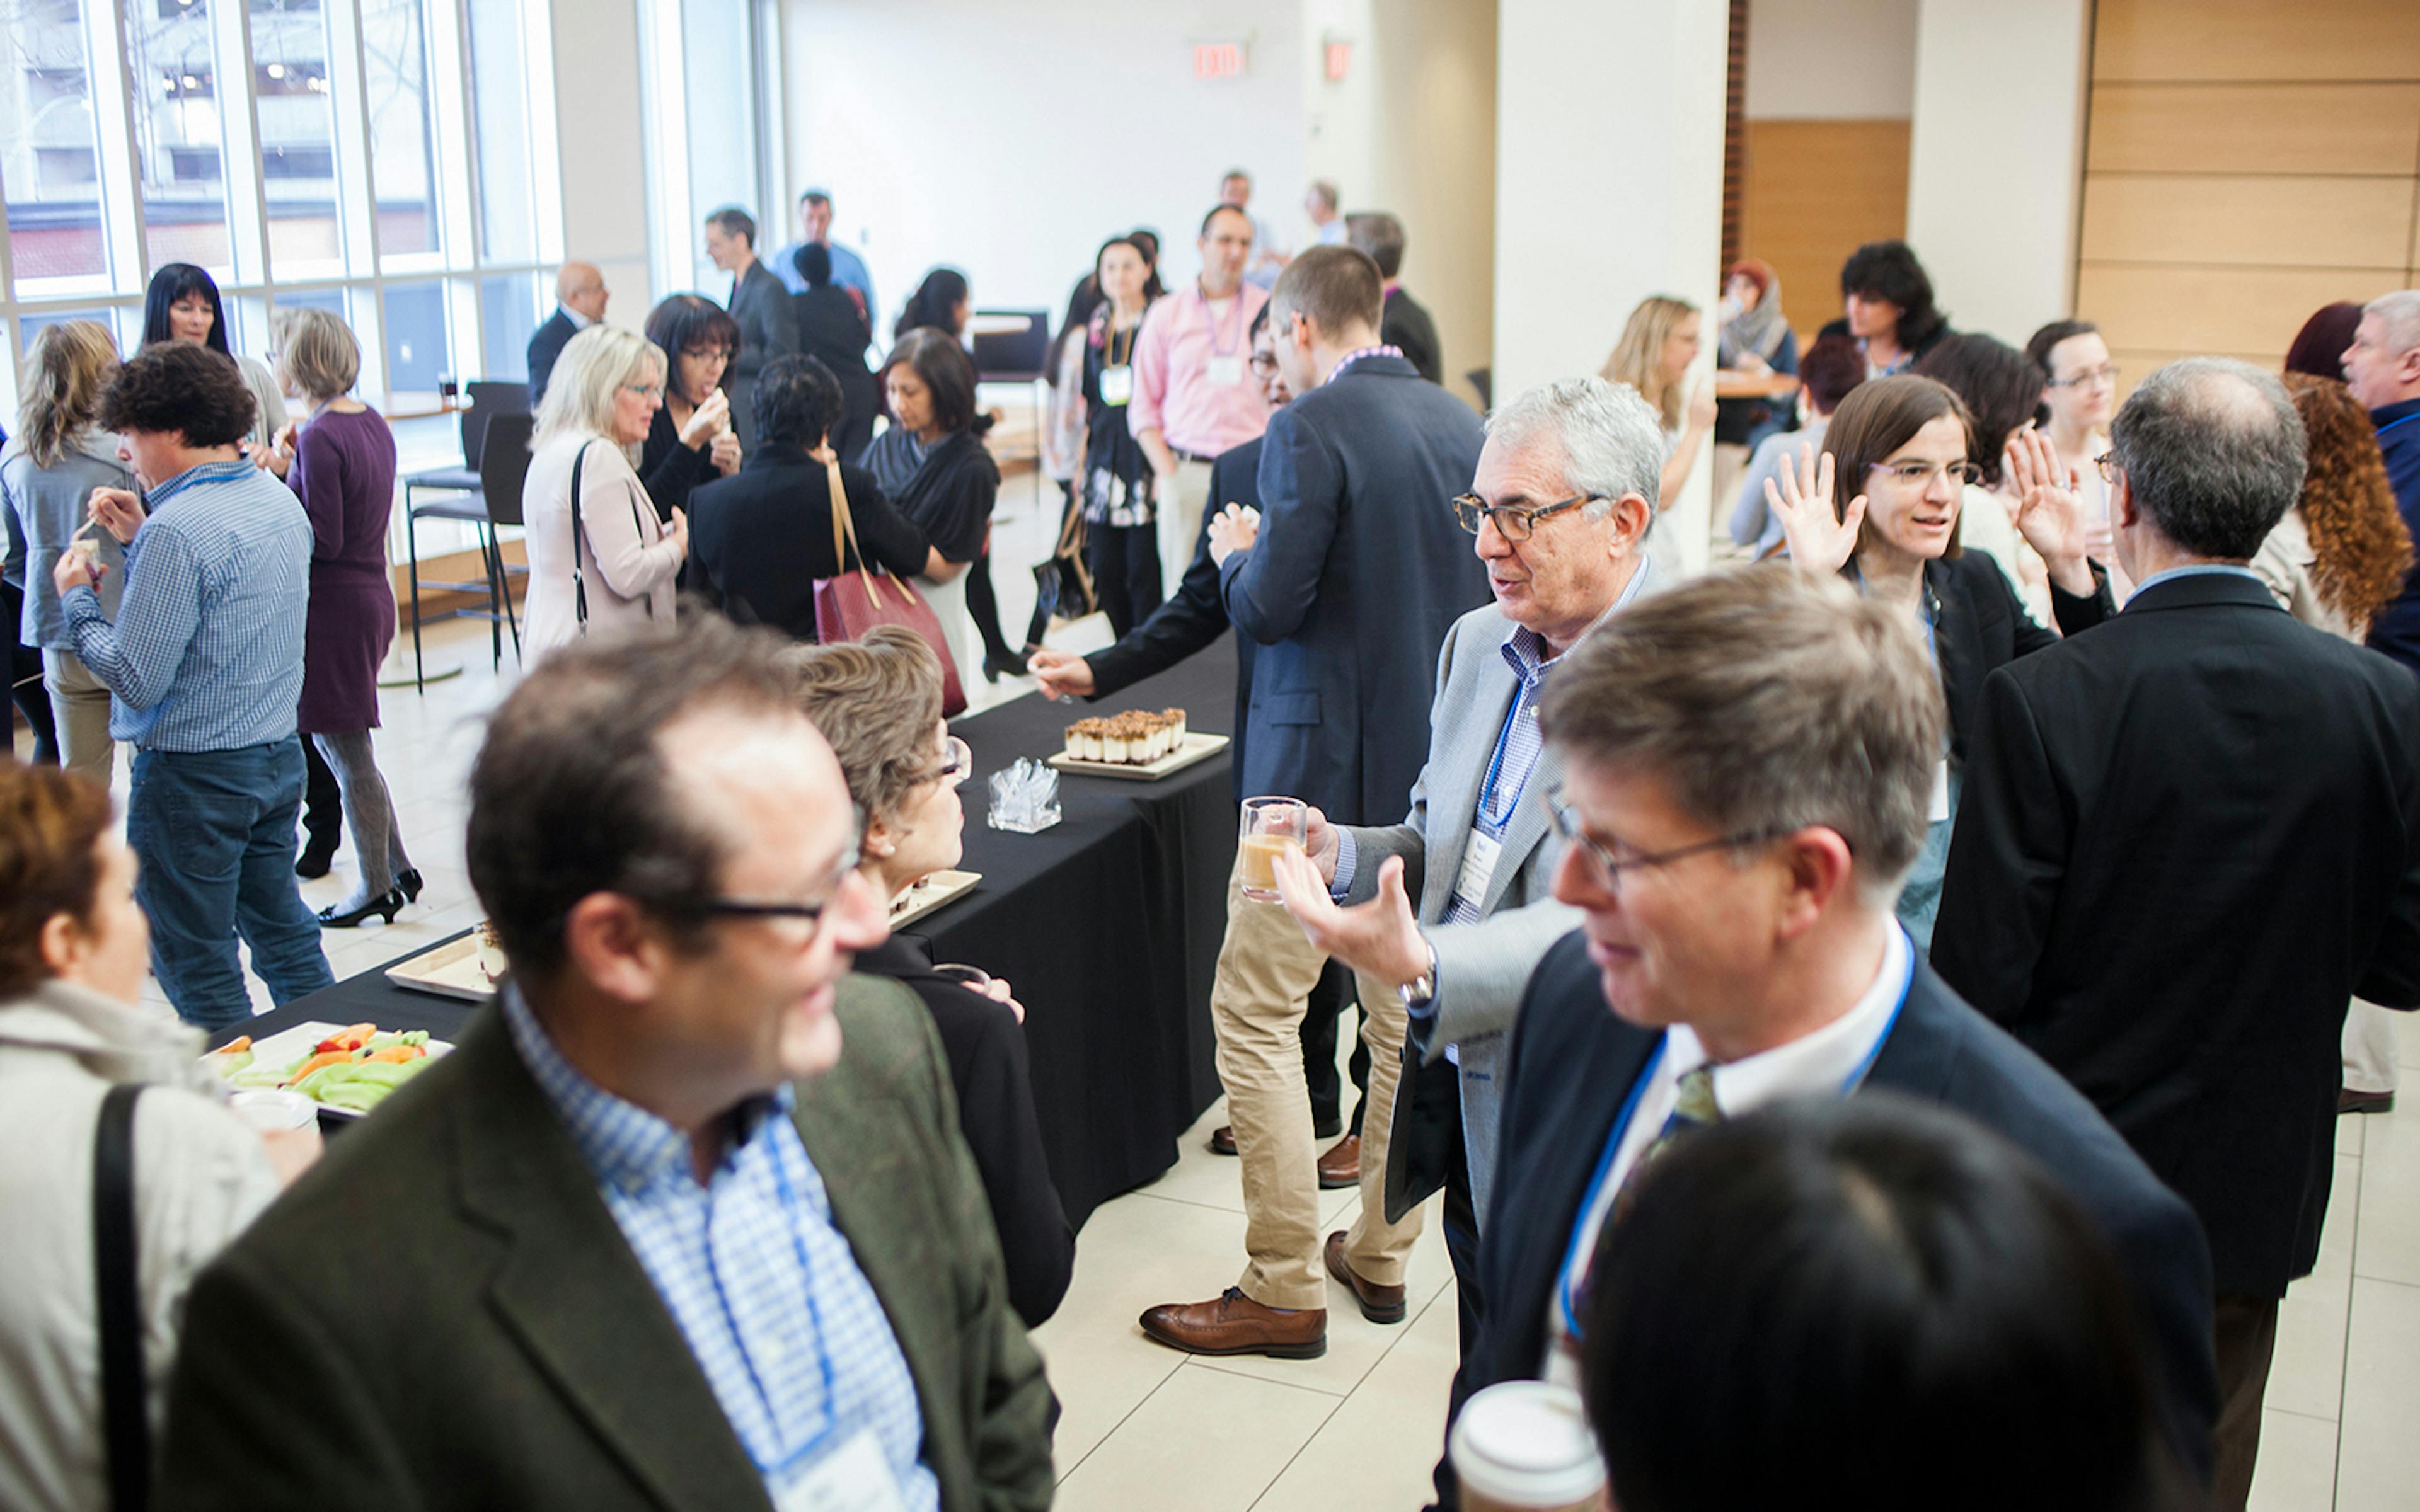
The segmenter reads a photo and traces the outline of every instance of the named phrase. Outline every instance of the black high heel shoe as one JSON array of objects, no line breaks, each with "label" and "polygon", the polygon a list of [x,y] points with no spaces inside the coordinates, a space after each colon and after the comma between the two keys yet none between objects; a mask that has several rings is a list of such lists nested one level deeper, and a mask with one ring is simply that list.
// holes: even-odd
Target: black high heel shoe
[{"label": "black high heel shoe", "polygon": [[396,878],[396,887],[403,892],[407,903],[415,903],[424,888],[424,879],[416,868],[404,870]]},{"label": "black high heel shoe", "polygon": [[395,887],[354,911],[340,913],[334,905],[320,911],[317,917],[325,928],[355,928],[374,913],[380,916],[383,922],[391,924],[407,901],[400,887]]},{"label": "black high heel shoe", "polygon": [[985,655],[983,670],[987,684],[996,684],[1001,675],[1018,677],[1030,675],[1030,650],[1022,653],[1013,653],[1005,659],[989,653]]}]

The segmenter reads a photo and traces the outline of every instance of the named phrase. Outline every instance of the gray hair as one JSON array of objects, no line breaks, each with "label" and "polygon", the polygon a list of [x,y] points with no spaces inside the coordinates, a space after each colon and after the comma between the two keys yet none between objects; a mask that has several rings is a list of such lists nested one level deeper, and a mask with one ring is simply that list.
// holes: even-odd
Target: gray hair
[{"label": "gray hair", "polygon": [[[1938,676],[1905,610],[1857,594],[1835,575],[1815,576],[1769,563],[1710,574],[1637,601],[1579,642],[1546,685],[1541,717],[1546,739],[1566,756],[1605,769],[1653,777],[1678,809],[1718,835],[1776,838],[1813,825],[1834,829],[1850,847],[1861,901],[1886,909],[1920,852],[1947,718]],[[1742,864],[1752,855],[1749,841],[1733,856]]]},{"label": "gray hair", "polygon": [[1347,243],[1369,255],[1377,264],[1383,278],[1392,279],[1400,272],[1406,243],[1404,227],[1398,217],[1384,211],[1364,211],[1348,214],[1345,219]]},{"label": "gray hair", "polygon": [[1667,448],[1664,433],[1656,413],[1634,388],[1593,376],[1559,380],[1528,389],[1488,416],[1486,436],[1516,450],[1548,441],[1560,449],[1567,486],[1593,501],[1581,511],[1585,517],[1601,521],[1611,513],[1614,501],[1628,494],[1638,494],[1648,504],[1648,532],[1652,532],[1658,510],[1661,472]]},{"label": "gray hair", "polygon": [[542,398],[535,424],[534,446],[541,446],[559,434],[569,432],[614,440],[615,393],[625,384],[662,382],[668,370],[663,350],[641,335],[622,328],[597,323],[580,332],[565,345]]},{"label": "gray hair", "polygon": [[1311,181],[1309,191],[1330,211],[1338,208],[1340,196],[1337,185],[1332,181],[1323,179]]},{"label": "gray hair", "polygon": [[2420,347],[2420,289],[2408,289],[2390,293],[2367,302],[2363,313],[2379,317],[2384,337],[2384,349],[2397,356]]},{"label": "gray hair", "polygon": [[2114,460],[2152,524],[2171,542],[2196,556],[2248,561],[2300,496],[2307,464],[2303,422],[2279,379],[2267,371],[2233,359],[2197,356],[2159,367],[2133,390],[2111,424]]}]

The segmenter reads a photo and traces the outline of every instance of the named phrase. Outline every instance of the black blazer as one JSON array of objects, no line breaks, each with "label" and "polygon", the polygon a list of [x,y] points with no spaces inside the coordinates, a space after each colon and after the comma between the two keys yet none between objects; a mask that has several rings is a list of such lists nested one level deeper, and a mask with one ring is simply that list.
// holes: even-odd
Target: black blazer
[{"label": "black blazer", "polygon": [[[1926,587],[1939,606],[1935,636],[1939,672],[1948,714],[1953,755],[1962,764],[1967,758],[1966,734],[1977,717],[1983,682],[1992,671],[2014,659],[2060,644],[2061,636],[2035,624],[1994,562],[1978,552],[1931,561],[1925,566]],[[2084,598],[2052,588],[2054,617],[2066,636],[2091,628],[2118,611],[2103,572],[2095,566],[2095,595]]]},{"label": "black blazer", "polygon": [[668,523],[673,508],[689,509],[690,494],[698,486],[721,477],[712,463],[710,447],[693,447],[683,443],[668,407],[659,408],[650,422],[649,433],[643,444],[639,466],[642,482],[660,518]]},{"label": "black blazer", "polygon": [[531,406],[534,412],[541,399],[552,369],[563,348],[577,332],[567,314],[559,305],[551,316],[535,329],[526,345],[526,359]]},{"label": "black blazer", "polygon": [[732,360],[731,371],[738,387],[733,397],[737,410],[749,384],[768,361],[799,350],[799,337],[789,292],[775,273],[760,259],[736,279],[727,308],[740,328],[740,341]]},{"label": "black blazer", "polygon": [[[855,568],[856,553],[835,559],[828,471],[793,442],[767,442],[750,455],[737,474],[700,486],[690,497],[690,586],[740,623],[771,625],[805,641],[815,641],[814,582]],[[845,465],[841,472],[859,544],[875,565],[907,577],[923,571],[928,545],[923,531],[888,503],[870,473]]]},{"label": "black blazer", "polygon": [[[1959,999],[1918,956],[1906,1003],[1863,1084],[1955,1108],[2033,1155],[2098,1224],[2128,1278],[2148,1335],[2148,1356],[2164,1425],[2182,1462],[2206,1484],[2218,1406],[2209,1255],[2194,1214],[2055,1072]],[[1622,1102],[1662,1036],[1625,1023],[1608,1009],[1582,934],[1575,931],[1550,949],[1529,983],[1503,1065],[1503,1116],[1495,1194],[1482,1227],[1480,1265],[1481,1325],[1453,1382],[1450,1412],[1456,1414],[1471,1394],[1497,1381],[1536,1378],[1547,1341],[1547,1309],[1586,1192]],[[1435,1473],[1442,1504],[1455,1505],[1450,1468],[1441,1461]]]},{"label": "black blazer", "polygon": [[1220,572],[1222,600],[1236,629],[1261,642],[1248,713],[1249,745],[1237,765],[1244,792],[1288,794],[1316,805],[1340,824],[1391,823],[1404,811],[1429,746],[1428,717],[1439,649],[1453,620],[1489,598],[1485,572],[1448,502],[1470,486],[1484,434],[1477,415],[1398,358],[1373,356],[1271,415],[1257,474],[1264,514],[1255,548],[1230,556]]},{"label": "black blazer", "polygon": [[829,285],[790,296],[801,354],[816,358],[831,371],[840,385],[845,403],[845,415],[830,428],[831,444],[845,462],[856,463],[872,437],[874,421],[880,409],[876,384],[864,356],[871,338],[864,314],[845,287]]},{"label": "black blazer", "polygon": [[1428,311],[1399,285],[1385,295],[1381,327],[1381,341],[1398,347],[1422,378],[1433,383],[1442,382],[1441,346],[1435,323]]},{"label": "black blazer", "polygon": [[2398,663],[2296,623],[2256,579],[2223,573],[2158,582],[2092,634],[2004,668],[1985,682],[1931,953],[1945,979],[2071,1080],[2202,1217],[2221,1294],[2275,1298],[2314,1265],[2332,1176],[2341,1029],[2350,995],[2406,1008],[2420,998],[2420,684]]}]

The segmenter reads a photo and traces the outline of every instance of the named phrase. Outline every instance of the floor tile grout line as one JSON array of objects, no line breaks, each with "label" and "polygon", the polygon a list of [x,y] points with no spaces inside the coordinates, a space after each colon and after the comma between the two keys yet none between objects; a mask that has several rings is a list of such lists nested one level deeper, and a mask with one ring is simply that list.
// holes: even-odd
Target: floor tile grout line
[{"label": "floor tile grout line", "polygon": [[1054,1488],[1063,1484],[1073,1472],[1101,1449],[1179,1371],[1187,1362],[1180,1357],[1170,1368],[1167,1374],[1140,1397],[1073,1463],[1054,1474]]},{"label": "floor tile grout line", "polygon": [[[2356,1155],[2353,1192],[2347,1248],[2348,1269],[2334,1439],[2335,1451],[2330,1461],[2329,1512],[2333,1512],[2339,1494],[2345,1450],[2345,1420],[2350,1400],[2351,1347],[2350,1338],[2356,1280],[2358,1276],[2362,1207],[2368,1173],[2366,1162]],[[2364,1124],[2360,1142],[2363,1154],[2366,1152],[2367,1126]]]},{"label": "floor tile grout line", "polygon": [[1312,1428],[1301,1444],[1246,1506],[1246,1512],[1250,1512],[1267,1499],[1269,1495],[1325,1427],[1342,1408],[1344,1401],[1340,1398]]}]

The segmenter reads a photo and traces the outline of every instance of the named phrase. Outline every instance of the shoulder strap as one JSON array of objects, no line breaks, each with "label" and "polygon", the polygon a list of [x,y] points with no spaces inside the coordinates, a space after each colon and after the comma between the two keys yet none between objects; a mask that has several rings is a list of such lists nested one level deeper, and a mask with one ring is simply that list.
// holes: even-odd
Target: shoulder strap
[{"label": "shoulder strap", "polygon": [[105,1457],[114,1512],[138,1512],[147,1504],[151,1465],[144,1361],[142,1311],[138,1286],[133,1176],[132,1121],[141,1084],[113,1086],[103,1099],[94,1139],[93,1229]]},{"label": "shoulder strap", "polygon": [[574,550],[571,561],[575,595],[577,622],[583,629],[588,617],[582,557],[584,544],[584,529],[582,517],[582,478],[587,442],[583,440],[575,455],[570,483],[570,513],[574,537]]},{"label": "shoulder strap", "polygon": [[857,537],[836,453],[827,446],[819,455],[827,469],[828,486],[833,527],[835,576],[845,576],[849,554],[853,552],[858,558],[858,569],[870,599],[878,603],[882,599],[876,577],[868,567],[865,556]]}]

